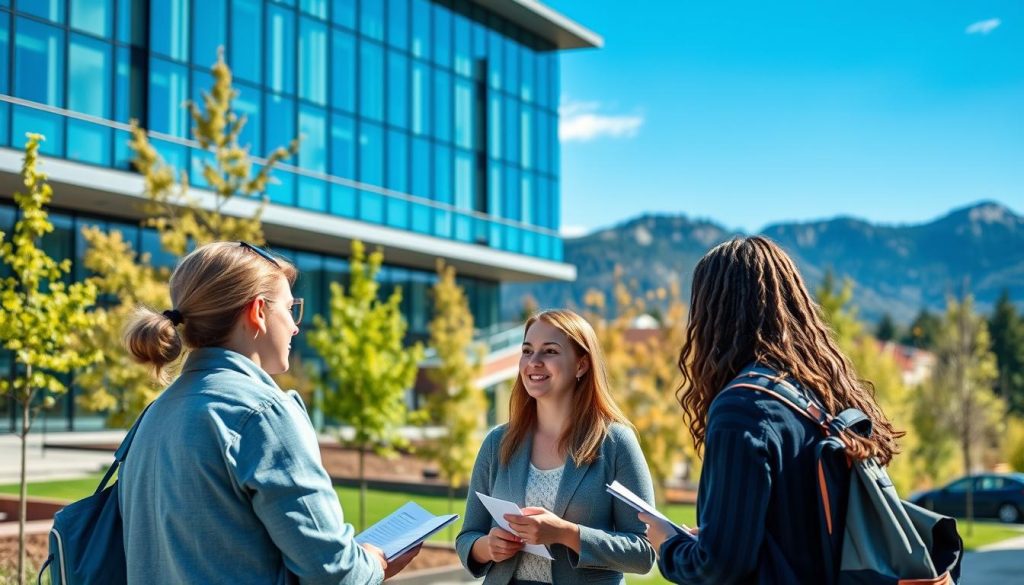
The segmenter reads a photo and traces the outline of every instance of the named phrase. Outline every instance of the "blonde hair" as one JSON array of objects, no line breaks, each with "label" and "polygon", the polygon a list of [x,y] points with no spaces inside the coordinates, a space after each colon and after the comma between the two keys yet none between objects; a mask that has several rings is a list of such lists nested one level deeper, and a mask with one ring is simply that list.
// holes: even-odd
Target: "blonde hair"
[{"label": "blonde hair", "polygon": [[[576,418],[565,430],[559,440],[560,451],[568,451],[575,465],[593,462],[597,457],[602,443],[612,423],[619,422],[631,426],[615,402],[610,391],[603,355],[596,334],[590,324],[581,316],[570,310],[558,309],[542,311],[531,316],[526,322],[524,336],[536,322],[542,321],[556,328],[567,336],[578,359],[587,357],[590,366],[577,383],[573,396],[573,414]],[[513,386],[510,398],[510,419],[501,444],[500,459],[502,464],[507,464],[523,442],[528,433],[535,429],[537,423],[536,400],[527,393],[520,371]]]},{"label": "blonde hair", "polygon": [[278,278],[283,276],[291,286],[298,275],[294,266],[282,258],[276,256],[273,261],[240,242],[215,242],[198,248],[180,260],[169,281],[173,315],[167,316],[147,307],[138,307],[125,329],[123,340],[125,346],[137,362],[151,366],[155,377],[162,383],[168,382],[165,367],[177,360],[186,348],[192,349],[222,345],[227,339],[245,306],[257,297],[270,295]]}]

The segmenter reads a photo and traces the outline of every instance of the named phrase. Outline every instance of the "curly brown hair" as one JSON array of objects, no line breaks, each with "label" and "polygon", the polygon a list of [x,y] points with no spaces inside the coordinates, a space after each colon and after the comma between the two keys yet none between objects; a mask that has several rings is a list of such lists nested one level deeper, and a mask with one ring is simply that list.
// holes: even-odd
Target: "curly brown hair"
[{"label": "curly brown hair", "polygon": [[707,415],[713,400],[744,367],[753,362],[772,368],[794,379],[815,392],[829,412],[836,413],[847,408],[858,408],[871,419],[873,430],[871,437],[866,439],[846,433],[843,437],[849,456],[859,459],[874,457],[884,465],[900,450],[896,441],[906,433],[895,429],[875,400],[873,383],[858,378],[850,360],[839,349],[834,333],[823,318],[819,307],[809,293],[792,259],[773,241],[759,236],[732,239],[713,248],[697,264],[694,273],[686,336],[677,362],[683,376],[676,395],[684,411],[684,417],[698,450],[703,445],[707,428]]}]

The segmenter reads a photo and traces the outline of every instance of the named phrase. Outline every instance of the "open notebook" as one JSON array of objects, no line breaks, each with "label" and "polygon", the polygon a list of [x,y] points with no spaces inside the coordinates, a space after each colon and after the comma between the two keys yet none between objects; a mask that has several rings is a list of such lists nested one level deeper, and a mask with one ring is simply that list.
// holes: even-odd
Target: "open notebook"
[{"label": "open notebook", "polygon": [[460,517],[456,514],[435,516],[414,502],[408,502],[391,514],[377,522],[355,537],[357,543],[374,545],[383,551],[386,559],[390,561],[419,544]]}]

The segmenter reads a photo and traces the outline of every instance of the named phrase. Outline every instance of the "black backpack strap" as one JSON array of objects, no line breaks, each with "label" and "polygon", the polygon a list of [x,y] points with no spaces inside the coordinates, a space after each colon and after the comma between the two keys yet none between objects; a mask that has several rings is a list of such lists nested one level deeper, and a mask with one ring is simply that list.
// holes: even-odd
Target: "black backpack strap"
[{"label": "black backpack strap", "polygon": [[54,557],[52,552],[40,568],[37,578],[37,585],[42,585],[42,577],[47,569],[53,561]]},{"label": "black backpack strap", "polygon": [[745,388],[754,390],[773,397],[791,408],[799,414],[812,421],[828,435],[831,435],[830,425],[832,418],[824,408],[786,379],[783,375],[764,368],[754,367],[745,370],[728,384],[723,392],[736,388]]},{"label": "black backpack strap", "polygon": [[146,406],[128,432],[119,447],[115,452],[115,459],[102,479],[99,485],[94,493],[98,494],[103,491],[117,470],[119,466],[125,459],[132,443],[138,428],[145,414],[153,403]]}]

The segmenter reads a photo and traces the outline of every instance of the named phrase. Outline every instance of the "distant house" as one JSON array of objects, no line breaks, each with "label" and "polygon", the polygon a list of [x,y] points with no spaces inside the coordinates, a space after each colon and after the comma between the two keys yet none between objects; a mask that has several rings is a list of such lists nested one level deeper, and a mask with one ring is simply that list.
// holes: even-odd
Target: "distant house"
[{"label": "distant house", "polygon": [[900,369],[903,382],[908,387],[918,387],[929,378],[935,366],[936,358],[934,354],[928,351],[913,347],[898,344],[891,341],[887,342],[877,341],[878,345],[883,354],[890,355]]}]

